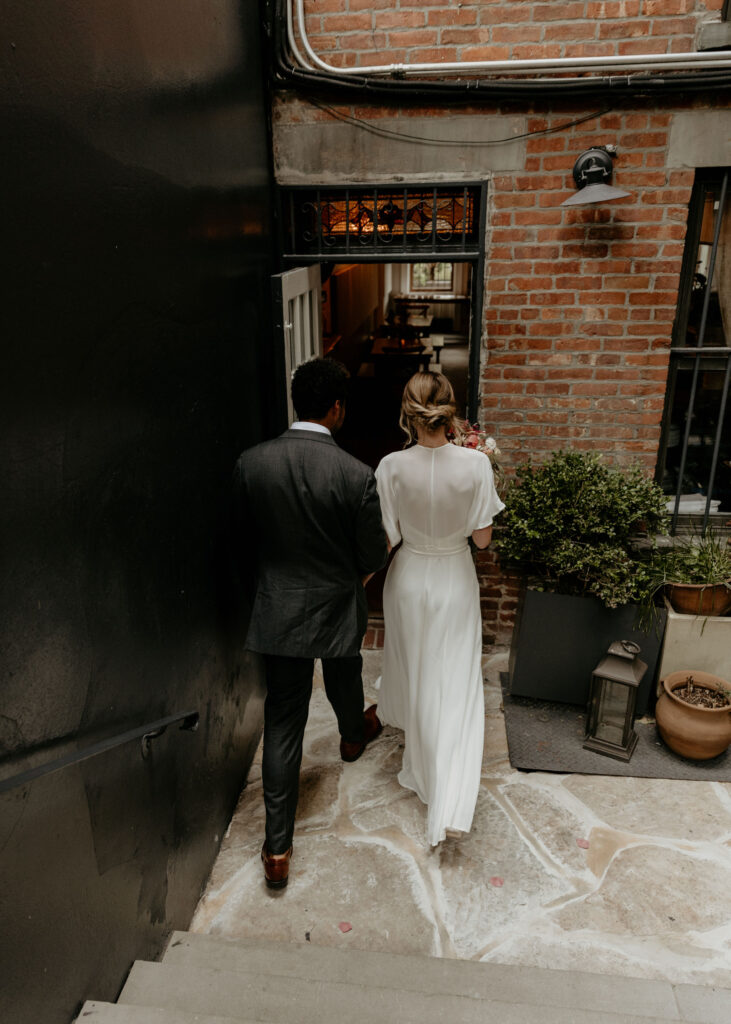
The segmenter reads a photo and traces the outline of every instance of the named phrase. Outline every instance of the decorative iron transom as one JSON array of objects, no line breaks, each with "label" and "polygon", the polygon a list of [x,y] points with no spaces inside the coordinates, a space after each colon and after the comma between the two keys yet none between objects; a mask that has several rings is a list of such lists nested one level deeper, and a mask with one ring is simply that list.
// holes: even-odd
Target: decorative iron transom
[{"label": "decorative iron transom", "polygon": [[454,253],[475,255],[479,247],[480,186],[421,186],[402,188],[302,188],[283,190],[283,215],[285,231],[285,254],[289,256],[334,255],[355,255],[359,252],[400,253]]}]

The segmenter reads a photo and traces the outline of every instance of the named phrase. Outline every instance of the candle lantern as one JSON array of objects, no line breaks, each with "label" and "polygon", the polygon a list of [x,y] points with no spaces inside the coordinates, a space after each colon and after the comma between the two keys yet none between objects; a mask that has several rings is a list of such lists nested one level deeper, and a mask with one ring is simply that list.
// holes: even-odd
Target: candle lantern
[{"label": "candle lantern", "polygon": [[638,738],[633,726],[638,688],[647,668],[646,664],[639,659],[640,646],[632,641],[614,641],[592,674],[584,747],[620,760],[629,761],[634,751]]}]

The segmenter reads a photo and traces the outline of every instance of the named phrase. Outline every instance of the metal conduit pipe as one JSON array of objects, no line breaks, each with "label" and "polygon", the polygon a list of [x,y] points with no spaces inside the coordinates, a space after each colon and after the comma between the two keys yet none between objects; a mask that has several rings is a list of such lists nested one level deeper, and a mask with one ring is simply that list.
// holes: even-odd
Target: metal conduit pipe
[{"label": "metal conduit pipe", "polygon": [[[674,54],[646,54],[610,57],[547,58],[530,60],[513,60],[401,64],[391,64],[357,68],[357,74],[362,77],[382,76],[387,75],[400,77],[429,74],[448,75],[485,72],[489,74],[559,74],[569,72],[588,72],[609,73],[621,70],[680,70],[722,68],[731,71],[731,56],[725,51],[685,52]],[[304,0],[287,0],[289,44],[293,54],[304,70],[318,69],[334,76],[348,76],[353,74],[353,69],[335,67],[326,63],[314,52],[307,35],[304,14]],[[296,45],[290,2],[296,2],[298,28],[302,44],[311,64],[304,63]]]},{"label": "metal conduit pipe", "polygon": [[709,70],[677,71],[666,74],[635,73],[558,78],[469,78],[461,80],[427,79],[416,81],[398,78],[364,77],[357,72],[333,74],[311,68],[296,46],[292,49],[290,38],[293,33],[291,0],[274,0],[274,14],[273,35],[276,78],[279,83],[308,92],[331,93],[363,99],[378,97],[383,99],[412,98],[416,100],[435,99],[451,100],[467,98],[470,102],[535,98],[538,91],[542,97],[579,96],[605,97],[623,95],[676,94],[680,92],[718,91],[731,88],[731,72],[726,67]]}]

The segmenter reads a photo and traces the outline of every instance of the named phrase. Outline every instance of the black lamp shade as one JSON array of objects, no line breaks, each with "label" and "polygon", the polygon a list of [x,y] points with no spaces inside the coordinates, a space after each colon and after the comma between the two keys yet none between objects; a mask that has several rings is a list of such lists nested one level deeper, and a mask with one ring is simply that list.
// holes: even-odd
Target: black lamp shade
[{"label": "black lamp shade", "polygon": [[560,206],[574,206],[605,202],[624,197],[630,196],[632,193],[602,183],[588,185],[581,188],[561,203]]},{"label": "black lamp shade", "polygon": [[572,173],[578,192],[563,201],[562,206],[583,205],[608,201],[631,195],[629,192],[612,187],[609,183],[613,173],[612,157],[607,149],[596,147],[588,150],[581,154],[576,161]]}]

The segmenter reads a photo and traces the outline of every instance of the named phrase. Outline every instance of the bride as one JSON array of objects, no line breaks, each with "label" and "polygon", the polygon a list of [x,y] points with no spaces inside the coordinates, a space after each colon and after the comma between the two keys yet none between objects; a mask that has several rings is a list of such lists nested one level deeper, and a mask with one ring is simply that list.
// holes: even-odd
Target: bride
[{"label": "bride", "polygon": [[455,430],[455,401],[451,384],[442,374],[420,371],[407,382],[403,395],[400,424],[412,446],[384,457],[375,471],[384,524],[391,546],[401,545],[390,566],[384,589],[385,640],[378,710],[380,720],[405,731],[405,747],[399,781],[428,805],[427,839],[434,846],[450,831],[469,832],[479,790],[484,734],[484,702],[481,663],[482,634],[478,584],[468,541],[470,535],[479,549],[490,544],[493,518],[504,507],[495,490],[490,459],[482,452],[448,443],[447,432]]}]

